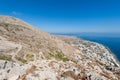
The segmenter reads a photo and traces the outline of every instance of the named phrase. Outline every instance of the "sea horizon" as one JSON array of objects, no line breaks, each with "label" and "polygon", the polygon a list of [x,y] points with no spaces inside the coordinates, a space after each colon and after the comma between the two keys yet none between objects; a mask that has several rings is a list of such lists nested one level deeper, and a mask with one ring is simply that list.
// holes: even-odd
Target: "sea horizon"
[{"label": "sea horizon", "polygon": [[61,35],[65,36],[63,35],[68,36],[72,36],[82,39],[94,42],[98,43],[103,45],[109,49],[112,54],[113,52],[114,57],[120,62],[120,53],[119,55],[120,51],[120,44],[119,46],[120,42],[120,34],[119,36],[120,33],[95,33],[97,34],[91,33],[51,33],[57,35]]}]

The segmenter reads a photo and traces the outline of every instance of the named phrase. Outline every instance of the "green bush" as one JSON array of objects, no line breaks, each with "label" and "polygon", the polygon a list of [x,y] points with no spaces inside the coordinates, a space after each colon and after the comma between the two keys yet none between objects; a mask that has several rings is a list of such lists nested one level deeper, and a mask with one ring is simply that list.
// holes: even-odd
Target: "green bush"
[{"label": "green bush", "polygon": [[64,61],[65,62],[70,60],[61,52],[55,51],[57,52],[53,54],[49,53],[46,57],[48,59],[55,58],[55,59]]},{"label": "green bush", "polygon": [[17,60],[23,63],[27,63],[28,62],[24,59],[20,57],[16,57]]},{"label": "green bush", "polygon": [[34,59],[34,55],[32,53],[30,54],[26,54],[26,59],[30,60],[31,61],[35,60]]},{"label": "green bush", "polygon": [[64,61],[65,62],[70,60],[61,52],[57,52],[57,54],[55,54],[55,57],[56,59]]},{"label": "green bush", "polygon": [[9,57],[0,57],[0,60],[4,60],[11,61],[11,58]]}]

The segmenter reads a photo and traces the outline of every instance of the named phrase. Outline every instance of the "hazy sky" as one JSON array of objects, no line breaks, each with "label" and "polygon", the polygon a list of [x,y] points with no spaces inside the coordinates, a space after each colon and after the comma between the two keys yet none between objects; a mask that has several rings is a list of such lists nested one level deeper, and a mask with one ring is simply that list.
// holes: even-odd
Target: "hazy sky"
[{"label": "hazy sky", "polygon": [[120,32],[120,0],[0,0],[0,14],[8,15],[20,18],[41,29],[48,32],[88,32],[112,32],[116,33]]}]

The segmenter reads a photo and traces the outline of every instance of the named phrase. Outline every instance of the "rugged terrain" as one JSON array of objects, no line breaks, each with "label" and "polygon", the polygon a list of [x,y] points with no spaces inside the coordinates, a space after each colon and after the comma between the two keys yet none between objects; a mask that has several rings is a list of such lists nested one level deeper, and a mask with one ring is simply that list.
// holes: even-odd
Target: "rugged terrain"
[{"label": "rugged terrain", "polygon": [[37,29],[29,24],[24,22],[21,20],[13,17],[0,15],[0,80],[120,80],[120,66],[119,62],[118,62],[110,51],[109,49],[102,45],[97,43],[88,41],[73,37],[63,36],[57,36],[49,34],[38,29]]}]

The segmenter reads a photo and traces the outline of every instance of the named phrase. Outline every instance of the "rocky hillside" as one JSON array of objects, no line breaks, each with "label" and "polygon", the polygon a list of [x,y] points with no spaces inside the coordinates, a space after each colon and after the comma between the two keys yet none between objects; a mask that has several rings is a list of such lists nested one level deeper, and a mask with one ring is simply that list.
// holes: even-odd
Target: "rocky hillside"
[{"label": "rocky hillside", "polygon": [[0,15],[0,80],[120,80],[120,65],[119,63],[108,49],[104,46],[100,44],[80,39],[74,37],[62,36],[57,36],[49,34],[38,29],[37,29],[29,24],[22,21],[22,20],[8,16],[6,16]]},{"label": "rocky hillside", "polygon": [[[4,58],[13,60],[13,61],[17,61],[15,60],[16,59],[20,62],[25,62],[30,61],[36,59],[43,58],[48,59],[54,57],[54,58],[59,56],[59,54],[65,56],[63,57],[70,56],[75,53],[73,48],[61,40],[58,39],[54,36],[42,31],[37,29],[26,23],[16,18],[11,17],[7,16],[0,16],[0,38],[2,45],[1,43],[0,47],[3,47],[0,52],[2,52],[1,59],[4,55]],[[45,56],[43,57],[39,57],[37,56],[41,56],[42,53]],[[15,55],[14,60],[11,56],[12,56]],[[14,54],[13,53],[12,51],[14,51]]]}]

